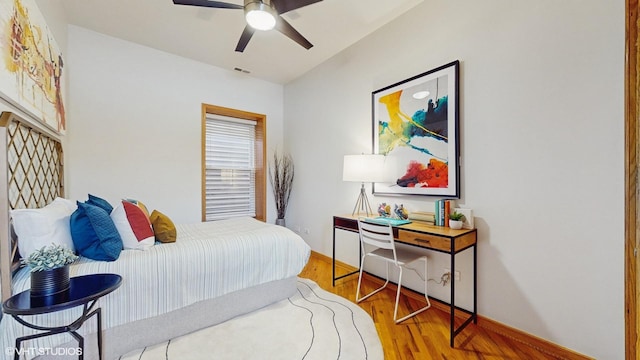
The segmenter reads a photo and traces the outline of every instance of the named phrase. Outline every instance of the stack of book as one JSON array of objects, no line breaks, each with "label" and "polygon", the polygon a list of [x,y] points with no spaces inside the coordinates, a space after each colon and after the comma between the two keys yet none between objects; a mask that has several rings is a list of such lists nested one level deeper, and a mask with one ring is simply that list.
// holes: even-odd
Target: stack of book
[{"label": "stack of book", "polygon": [[425,222],[432,225],[434,224],[435,216],[434,212],[427,212],[417,211],[415,212],[410,212],[408,216],[409,219],[415,221]]},{"label": "stack of book", "polygon": [[446,199],[442,199],[435,202],[435,215],[434,224],[437,226],[442,226],[449,227],[449,215],[455,207],[454,200]]}]

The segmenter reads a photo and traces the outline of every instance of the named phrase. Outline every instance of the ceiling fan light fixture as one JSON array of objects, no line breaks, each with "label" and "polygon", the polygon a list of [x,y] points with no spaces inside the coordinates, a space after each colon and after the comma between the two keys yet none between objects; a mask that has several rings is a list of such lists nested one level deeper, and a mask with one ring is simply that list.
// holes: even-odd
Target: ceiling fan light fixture
[{"label": "ceiling fan light fixture", "polygon": [[275,27],[277,14],[274,8],[267,4],[261,1],[252,1],[245,5],[245,18],[248,24],[255,29],[264,31],[273,29]]}]

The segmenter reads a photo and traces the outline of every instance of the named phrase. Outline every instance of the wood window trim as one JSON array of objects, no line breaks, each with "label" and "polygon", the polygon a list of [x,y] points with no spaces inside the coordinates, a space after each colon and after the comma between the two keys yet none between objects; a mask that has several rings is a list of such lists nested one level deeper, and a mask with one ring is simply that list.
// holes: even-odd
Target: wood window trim
[{"label": "wood window trim", "polygon": [[266,221],[266,115],[213,105],[207,104],[202,104],[201,153],[202,191],[201,195],[202,201],[202,221],[206,221],[206,184],[205,163],[206,125],[206,118],[207,114],[220,115],[236,118],[256,121],[256,140],[255,144],[256,166],[255,182],[256,182],[255,196],[256,214],[255,218],[262,221]]},{"label": "wood window trim", "polygon": [[636,197],[640,190],[640,185],[638,179],[640,146],[639,145],[640,111],[638,103],[640,95],[638,83],[640,79],[639,75],[640,67],[640,49],[638,45],[639,31],[638,15],[640,8],[638,0],[626,0],[625,67],[625,255],[625,359],[636,359],[640,357],[640,325],[639,302],[640,292],[638,288],[638,273],[639,273],[637,248],[640,234],[640,226],[638,221],[640,200]]}]

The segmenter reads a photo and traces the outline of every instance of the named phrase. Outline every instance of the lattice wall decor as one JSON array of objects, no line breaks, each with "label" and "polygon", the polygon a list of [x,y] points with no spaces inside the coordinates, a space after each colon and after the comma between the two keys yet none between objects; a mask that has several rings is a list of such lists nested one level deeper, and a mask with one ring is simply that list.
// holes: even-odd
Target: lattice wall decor
[{"label": "lattice wall decor", "polygon": [[45,206],[59,196],[63,196],[63,162],[62,147],[59,142],[17,121],[13,121],[7,125],[8,145],[7,151],[8,163],[8,193],[9,205],[10,209],[27,208],[37,208]]},{"label": "lattice wall decor", "polygon": [[24,208],[42,208],[59,196],[64,197],[63,164],[63,155],[62,146],[58,139],[49,135],[41,129],[22,119],[14,113],[4,112],[0,116],[0,148],[4,148],[4,153],[0,153],[0,282],[2,300],[6,300],[11,294],[11,277],[20,265],[15,234],[11,231],[9,210]]}]

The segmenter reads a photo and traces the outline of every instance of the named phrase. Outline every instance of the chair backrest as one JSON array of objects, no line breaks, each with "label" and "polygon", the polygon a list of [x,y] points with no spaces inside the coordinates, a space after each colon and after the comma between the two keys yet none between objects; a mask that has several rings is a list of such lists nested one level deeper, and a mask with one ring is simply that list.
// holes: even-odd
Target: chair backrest
[{"label": "chair backrest", "polygon": [[360,220],[358,220],[360,240],[365,244],[368,244],[378,248],[393,250],[394,256],[395,259],[395,246],[393,234],[393,230],[390,224],[376,224]]}]

